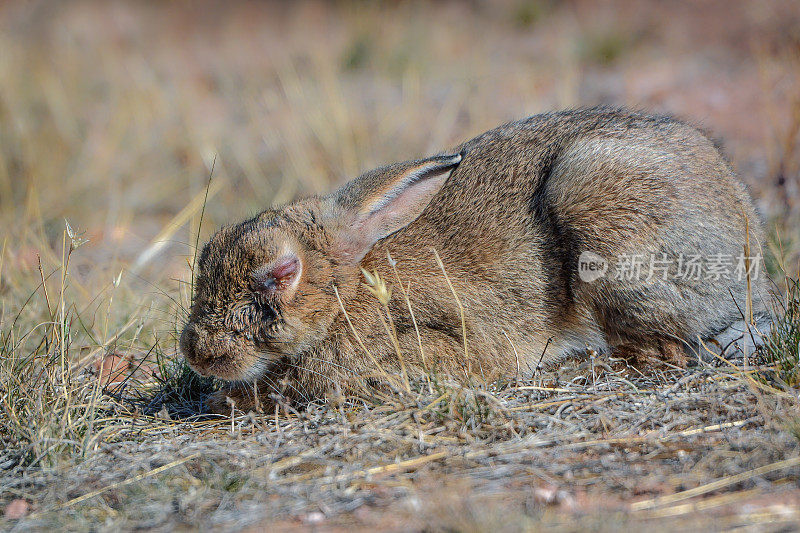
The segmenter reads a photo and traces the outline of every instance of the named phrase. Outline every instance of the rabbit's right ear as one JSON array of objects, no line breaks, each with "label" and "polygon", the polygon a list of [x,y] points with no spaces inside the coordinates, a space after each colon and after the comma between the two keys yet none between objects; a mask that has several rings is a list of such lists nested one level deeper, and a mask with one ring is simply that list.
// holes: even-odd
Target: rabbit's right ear
[{"label": "rabbit's right ear", "polygon": [[451,170],[457,167],[462,158],[461,154],[434,157],[387,166],[366,173],[346,185],[326,199],[329,203],[336,221],[335,251],[344,258],[358,263],[375,243],[410,224],[419,216],[447,179]]}]

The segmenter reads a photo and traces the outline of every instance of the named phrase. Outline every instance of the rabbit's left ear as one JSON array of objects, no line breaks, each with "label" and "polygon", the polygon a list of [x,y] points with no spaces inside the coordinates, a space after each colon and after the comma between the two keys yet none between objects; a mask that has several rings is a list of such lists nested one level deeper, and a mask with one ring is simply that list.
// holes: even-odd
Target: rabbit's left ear
[{"label": "rabbit's left ear", "polygon": [[457,167],[462,158],[461,154],[453,154],[396,164],[371,171],[350,182],[328,198],[338,207],[339,237],[337,245],[341,254],[356,262],[360,261],[376,242],[405,227],[419,217],[435,194],[439,191],[447,179],[451,170]]}]

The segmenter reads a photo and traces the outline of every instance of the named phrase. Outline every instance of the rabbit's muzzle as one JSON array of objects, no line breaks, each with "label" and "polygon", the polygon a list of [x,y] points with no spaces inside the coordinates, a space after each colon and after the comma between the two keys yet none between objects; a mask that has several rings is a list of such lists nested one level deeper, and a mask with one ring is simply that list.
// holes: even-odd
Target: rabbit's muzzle
[{"label": "rabbit's muzzle", "polygon": [[202,376],[212,376],[227,380],[248,380],[258,376],[259,370],[258,358],[252,340],[228,331],[213,331],[195,322],[189,322],[183,329],[180,340],[180,348],[191,368]]}]

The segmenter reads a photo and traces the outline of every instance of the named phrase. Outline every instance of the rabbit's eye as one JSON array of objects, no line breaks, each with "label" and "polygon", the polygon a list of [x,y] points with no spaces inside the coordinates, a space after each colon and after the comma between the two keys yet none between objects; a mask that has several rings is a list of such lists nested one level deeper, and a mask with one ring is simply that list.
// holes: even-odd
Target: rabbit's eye
[{"label": "rabbit's eye", "polygon": [[250,277],[251,287],[254,292],[261,294],[271,294],[288,289],[295,283],[300,272],[300,262],[298,258],[292,255],[282,258],[268,267],[261,268],[253,272]]}]

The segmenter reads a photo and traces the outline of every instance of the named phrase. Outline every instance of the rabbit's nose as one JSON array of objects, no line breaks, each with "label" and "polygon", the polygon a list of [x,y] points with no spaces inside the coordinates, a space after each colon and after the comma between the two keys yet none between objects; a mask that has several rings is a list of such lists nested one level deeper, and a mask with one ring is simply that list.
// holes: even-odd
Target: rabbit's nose
[{"label": "rabbit's nose", "polygon": [[189,366],[200,376],[207,377],[212,374],[209,367],[211,362],[205,354],[205,350],[208,339],[207,333],[199,326],[193,323],[189,323],[183,329],[180,340],[180,348]]},{"label": "rabbit's nose", "polygon": [[188,323],[184,328],[181,334],[179,345],[181,351],[189,364],[194,367],[198,362],[197,359],[197,346],[200,334],[199,334],[197,325],[193,323]]}]

